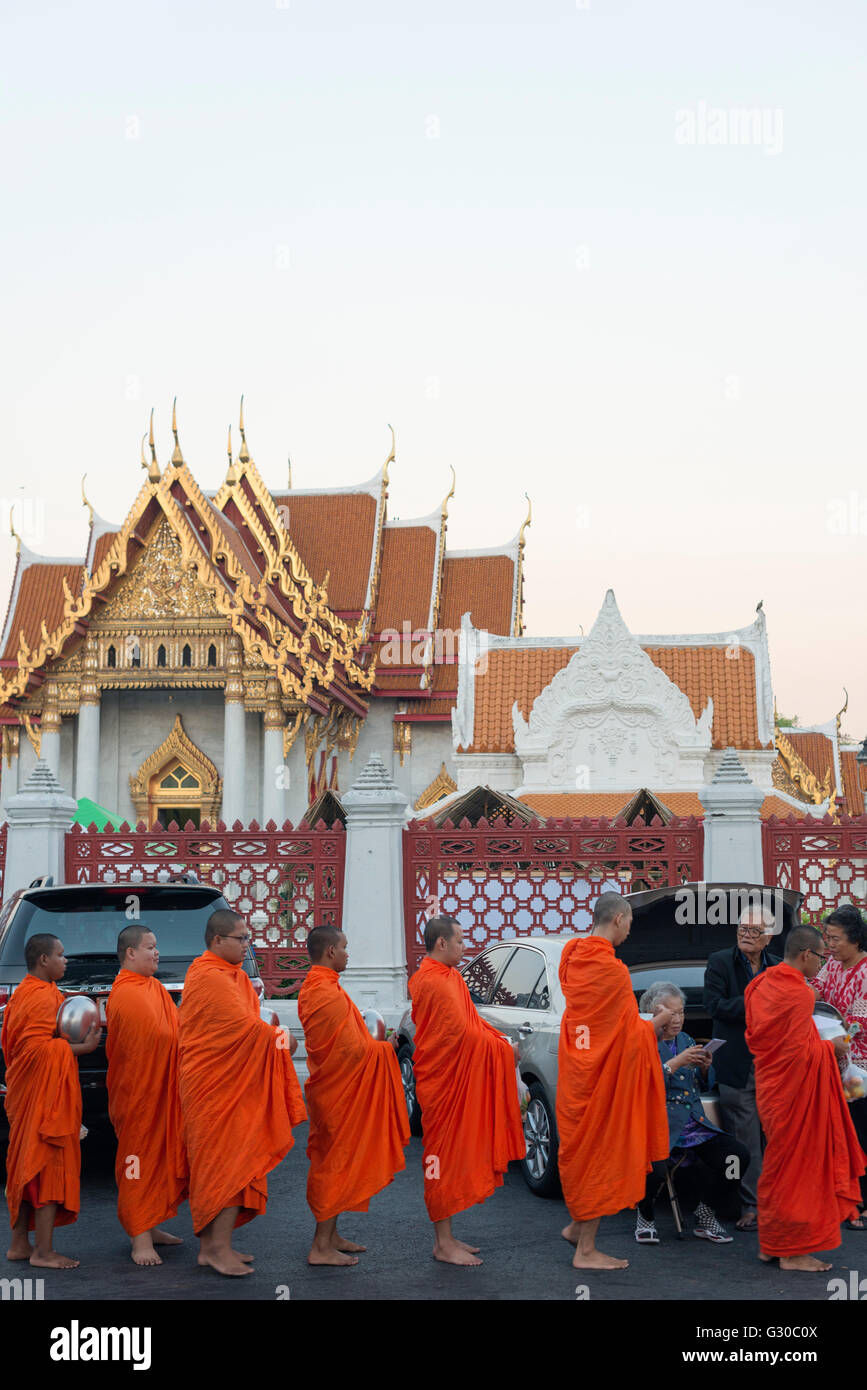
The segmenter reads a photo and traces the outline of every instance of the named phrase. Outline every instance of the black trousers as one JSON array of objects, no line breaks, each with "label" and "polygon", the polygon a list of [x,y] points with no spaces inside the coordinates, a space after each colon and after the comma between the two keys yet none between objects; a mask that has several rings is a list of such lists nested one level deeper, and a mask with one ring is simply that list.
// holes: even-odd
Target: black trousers
[{"label": "black trousers", "polygon": [[[850,1103],[848,1107],[859,1142],[863,1151],[867,1154],[867,1096]],[[867,1173],[860,1178],[861,1204],[862,1208],[867,1208]]]},{"label": "black trousers", "polygon": [[[685,1214],[692,1213],[700,1201],[710,1207],[721,1220],[732,1220],[740,1214],[739,1186],[741,1178],[749,1166],[750,1154],[747,1146],[729,1134],[716,1134],[700,1144],[686,1149],[672,1148],[670,1161],[675,1161],[685,1154],[689,1156],[688,1163],[679,1167],[674,1178],[678,1198]],[[645,1195],[637,1208],[646,1220],[652,1220],[654,1202],[665,1182],[666,1162],[656,1162],[648,1177]]]}]

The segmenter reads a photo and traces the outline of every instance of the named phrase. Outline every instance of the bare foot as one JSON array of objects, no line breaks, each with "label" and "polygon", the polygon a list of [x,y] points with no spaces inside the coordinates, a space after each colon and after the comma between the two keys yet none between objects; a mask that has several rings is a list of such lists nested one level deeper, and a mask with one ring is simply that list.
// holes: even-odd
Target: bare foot
[{"label": "bare foot", "polygon": [[809,1272],[824,1272],[833,1268],[832,1264],[824,1262],[811,1255],[803,1255],[792,1257],[780,1257],[779,1263],[782,1270],[795,1270]]},{"label": "bare foot", "polygon": [[756,1230],[758,1225],[757,1217],[757,1213],[755,1209],[749,1209],[735,1222],[736,1229],[745,1231]]},{"label": "bare foot", "polygon": [[312,1247],[308,1257],[308,1264],[318,1266],[322,1265],[339,1266],[353,1266],[359,1263],[357,1256],[348,1254],[331,1246],[326,1249]]},{"label": "bare foot", "polygon": [[250,1265],[242,1260],[234,1250],[222,1252],[200,1251],[196,1261],[199,1265],[212,1267],[221,1274],[233,1277],[239,1277],[252,1274],[254,1272]]},{"label": "bare foot", "polygon": [[34,1250],[30,1257],[31,1266],[39,1268],[51,1268],[66,1269],[78,1267],[80,1263],[78,1259],[73,1259],[51,1251],[44,1255],[40,1255]]},{"label": "bare foot", "polygon": [[760,1261],[764,1263],[768,1263],[778,1258],[767,1254],[760,1250],[758,1256]]},{"label": "bare foot", "polygon": [[577,1229],[577,1222],[571,1222],[560,1232],[563,1238],[573,1245],[577,1245],[578,1236]]},{"label": "bare foot", "polygon": [[618,1259],[595,1249],[582,1254],[577,1248],[571,1264],[577,1269],[584,1268],[590,1268],[611,1270],[628,1268],[629,1260]]},{"label": "bare foot", "polygon": [[476,1254],[480,1253],[480,1247],[476,1247],[456,1238],[455,1239],[455,1243],[472,1254]]},{"label": "bare foot", "polygon": [[139,1267],[161,1265],[162,1261],[154,1248],[150,1235],[147,1233],[132,1239],[131,1255],[132,1261]]},{"label": "bare foot", "polygon": [[367,1247],[353,1242],[346,1239],[335,1232],[332,1242],[332,1249],[346,1253],[359,1253],[366,1252]]},{"label": "bare foot", "polygon": [[453,1239],[435,1244],[433,1253],[435,1259],[443,1262],[461,1266],[468,1266],[472,1267],[479,1266],[483,1263],[464,1243]]},{"label": "bare foot", "polygon": [[184,1242],[181,1238],[158,1228],[155,1228],[151,1233],[153,1245],[178,1245]]},{"label": "bare foot", "polygon": [[21,1261],[30,1259],[33,1253],[33,1249],[26,1237],[22,1240],[17,1240],[14,1238],[7,1252],[6,1258],[11,1261]]}]

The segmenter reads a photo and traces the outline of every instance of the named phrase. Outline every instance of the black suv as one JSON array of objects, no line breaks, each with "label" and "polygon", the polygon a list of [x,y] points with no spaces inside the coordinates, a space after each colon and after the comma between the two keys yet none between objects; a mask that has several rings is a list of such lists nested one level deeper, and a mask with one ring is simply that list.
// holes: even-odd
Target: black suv
[{"label": "black suv", "polygon": [[[156,933],[160,956],[157,976],[179,1005],[187,967],[204,949],[205,924],[213,911],[229,906],[217,889],[190,880],[151,884],[139,882],[50,886],[35,885],[11,897],[0,915],[0,1023],[11,994],[27,973],[24,955],[25,940],[38,933],[51,933],[61,939],[67,959],[67,971],[57,987],[64,993],[85,993],[97,1000],[105,1023],[105,1003],[119,966],[115,947],[120,930],[136,921]],[[105,1128],[108,1124],[106,1077],[107,1063],[103,1039],[96,1051],[78,1057],[83,1103],[83,1121],[88,1127]],[[261,1000],[265,989],[250,945],[243,965]],[[8,1140],[8,1123],[4,1107],[0,1104],[0,1144]],[[0,1058],[0,1101],[4,1092],[5,1062]]]}]

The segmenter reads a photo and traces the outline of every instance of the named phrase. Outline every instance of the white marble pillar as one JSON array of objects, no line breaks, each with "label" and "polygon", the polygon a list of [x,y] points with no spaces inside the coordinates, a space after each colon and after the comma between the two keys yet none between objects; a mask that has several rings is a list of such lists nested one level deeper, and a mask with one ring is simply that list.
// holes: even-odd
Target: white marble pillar
[{"label": "white marble pillar", "polygon": [[84,657],[84,672],[80,687],[80,704],[77,718],[76,767],[75,792],[76,799],[86,797],[98,803],[99,798],[100,734],[100,691],[96,680],[97,664],[97,652],[95,640],[89,637],[86,643]]},{"label": "white marble pillar", "polygon": [[58,705],[57,686],[50,680],[47,684],[40,724],[40,757],[56,778],[59,774],[60,762],[60,737],[61,717]]},{"label": "white marble pillar", "polygon": [[701,788],[698,796],[705,809],[704,826],[704,878],[707,883],[731,882],[762,885],[764,881],[760,809],[764,799],[764,792],[752,782],[733,748],[726,750],[712,783]]},{"label": "white marble pillar", "polygon": [[246,824],[245,805],[246,755],[244,692],[241,645],[239,638],[234,634],[229,638],[227,657],[227,675],[225,691],[224,729],[223,784],[221,818],[230,828],[237,819]]},{"label": "white marble pillar", "polygon": [[65,882],[65,837],[76,811],[76,801],[65,792],[44,759],[40,759],[22,789],[6,801],[5,809],[8,822],[4,893],[4,900],[8,900],[16,890],[25,888],[35,879],[44,875],[52,876],[55,885]]},{"label": "white marble pillar", "polygon": [[286,818],[286,792],[288,769],[284,767],[283,744],[284,716],[280,696],[279,682],[273,678],[268,680],[266,687],[266,706],[263,717],[264,727],[263,750],[262,799],[261,815],[263,827],[271,820],[280,828]]},{"label": "white marble pillar", "polygon": [[346,990],[360,1009],[375,1008],[391,1023],[397,1022],[407,999],[407,976],[403,910],[403,876],[402,831],[406,822],[407,802],[389,775],[379,753],[373,753],[353,786],[342,798],[347,816],[342,928],[348,940],[349,964],[342,978]]}]

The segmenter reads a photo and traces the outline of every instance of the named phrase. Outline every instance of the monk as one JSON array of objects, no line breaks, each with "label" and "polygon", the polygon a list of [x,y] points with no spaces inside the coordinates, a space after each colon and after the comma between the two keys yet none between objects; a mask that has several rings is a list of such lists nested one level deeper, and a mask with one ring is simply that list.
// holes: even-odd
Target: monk
[{"label": "monk", "polygon": [[436,915],[425,926],[426,958],[408,982],[416,1031],[413,1065],[424,1134],[424,1193],[428,1214],[434,1226],[434,1257],[439,1261],[462,1266],[480,1266],[477,1248],[455,1238],[450,1221],[454,1215],[488,1198],[501,1183],[510,1161],[523,1158],[526,1151],[516,1079],[517,1048],[478,1015],[462,975],[456,968],[464,953],[462,930],[454,919]]},{"label": "monk", "polygon": [[297,1045],[285,1032],[262,1019],[256,992],[242,966],[251,937],[242,918],[228,909],[217,909],[206,922],[205,952],[193,961],[187,972],[180,1011],[179,1077],[185,1141],[190,1163],[190,1204],[194,1231],[201,1241],[198,1263],[237,1278],[251,1273],[252,1255],[237,1252],[231,1245],[232,1230],[266,1211],[267,1202],[267,1174],[281,1162],[293,1145],[292,1128],[307,1118],[291,1055]]},{"label": "monk", "polygon": [[754,1059],[758,1113],[767,1141],[757,1192],[760,1259],[766,1262],[778,1257],[781,1270],[824,1272],[833,1267],[810,1252],[834,1249],[841,1245],[840,1222],[857,1215],[860,1195],[858,1178],[865,1172],[865,1160],[845,1100],[837,1057],[846,1054],[847,1039],[821,1040],[812,1019],[815,995],[808,982],[818,973],[826,956],[822,935],[810,926],[797,926],[788,933],[783,961],[756,976],[745,991],[746,1040]]},{"label": "monk", "polygon": [[313,927],[306,942],[312,964],[298,997],[298,1012],[305,1036],[309,1075],[304,1091],[310,1119],[307,1200],[317,1222],[308,1261],[309,1265],[356,1265],[365,1247],[342,1238],[337,1231],[338,1216],[345,1211],[367,1212],[370,1198],[393,1181],[394,1175],[405,1168],[404,1149],[410,1137],[402,1080],[394,1048],[390,1042],[375,1040],[368,1031],[358,1008],[342,989],[339,978],[348,963],[346,936],[333,927]]},{"label": "monk", "polygon": [[[81,1115],[82,1103],[76,1056],[93,1052],[102,1037],[100,1024],[95,1022],[82,1042],[75,1044],[56,1034],[57,1013],[66,998],[56,986],[67,970],[63,943],[52,934],[37,934],[25,942],[26,975],[6,1007],[0,1039],[6,1065],[6,1109],[10,1128],[5,1187],[13,1237],[6,1257],[10,1260],[28,1260],[32,1266],[61,1269],[76,1268],[80,1262],[53,1251],[53,1228],[76,1222],[79,1209]],[[28,1231],[35,1231],[35,1243],[31,1248]]]},{"label": "monk", "polygon": [[132,923],[119,933],[117,949],[121,968],[113,984],[106,1007],[109,1113],[118,1141],[115,1169],[118,1188],[118,1216],[131,1241],[131,1258],[138,1266],[154,1266],[163,1263],[155,1247],[181,1244],[181,1238],[162,1230],[161,1223],[175,1216],[188,1191],[188,1166],[183,1141],[178,1079],[178,1009],[157,977],[159,954],[155,934],[142,923]]},{"label": "monk", "polygon": [[592,934],[570,940],[562,951],[559,976],[566,1003],[560,1032],[556,1110],[559,1133],[559,1168],[564,1198],[572,1220],[561,1233],[576,1246],[573,1267],[607,1270],[627,1268],[629,1262],[600,1251],[595,1244],[601,1218],[634,1206],[644,1197],[647,1177],[653,1162],[664,1160],[670,1154],[664,1078],[660,1067],[657,1038],[672,1015],[663,1007],[651,1022],[640,1019],[627,967],[615,957],[615,948],[628,938],[632,923],[632,906],[615,892],[601,894],[594,905]]}]

